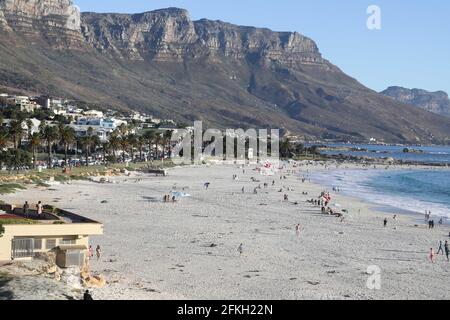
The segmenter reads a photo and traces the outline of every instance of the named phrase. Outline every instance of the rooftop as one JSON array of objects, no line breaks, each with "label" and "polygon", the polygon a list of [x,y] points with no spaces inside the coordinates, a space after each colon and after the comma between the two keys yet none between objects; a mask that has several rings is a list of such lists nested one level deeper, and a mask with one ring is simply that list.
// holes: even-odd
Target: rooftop
[{"label": "rooftop", "polygon": [[50,206],[45,206],[42,215],[38,216],[35,204],[31,204],[27,214],[24,213],[23,206],[19,205],[13,205],[5,204],[0,206],[0,210],[4,212],[4,214],[0,214],[0,224],[89,224],[100,224],[98,222],[76,214],[68,211]]}]

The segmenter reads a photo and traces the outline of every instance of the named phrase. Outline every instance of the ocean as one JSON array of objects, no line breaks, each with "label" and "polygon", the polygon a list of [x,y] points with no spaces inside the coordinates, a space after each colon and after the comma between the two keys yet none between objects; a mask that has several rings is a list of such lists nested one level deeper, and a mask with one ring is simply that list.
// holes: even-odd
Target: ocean
[{"label": "ocean", "polygon": [[369,202],[384,211],[392,214],[409,212],[424,215],[425,210],[431,211],[434,217],[442,217],[446,219],[450,219],[450,170],[444,170],[377,170],[373,169],[365,170],[344,170],[340,170],[319,172],[311,175],[312,180],[322,184],[326,184],[330,189],[335,186],[340,188],[341,192],[350,196],[356,197]]},{"label": "ocean", "polygon": [[422,153],[404,153],[405,146],[391,146],[363,144],[361,145],[337,144],[329,144],[326,146],[338,148],[344,147],[349,148],[359,148],[366,151],[353,151],[331,150],[325,151],[324,154],[335,155],[340,155],[338,154],[357,156],[363,157],[363,156],[375,158],[385,158],[390,157],[396,160],[414,161],[437,164],[446,164],[450,165],[450,146],[408,146],[408,148],[422,151]]},{"label": "ocean", "polygon": [[[330,189],[334,186],[340,187],[341,191],[346,194],[370,202],[383,211],[393,214],[406,212],[419,214],[423,217],[425,210],[430,211],[434,217],[443,217],[445,221],[450,221],[450,169],[446,168],[438,169],[419,169],[412,168],[399,170],[370,169],[366,170],[346,170],[342,169],[311,174],[312,180],[327,185]],[[423,151],[423,153],[403,154],[404,147],[392,146],[352,145],[344,145],[349,147],[369,149],[369,152],[347,152],[347,154],[390,157],[421,162],[450,164],[450,147],[411,147]]]}]

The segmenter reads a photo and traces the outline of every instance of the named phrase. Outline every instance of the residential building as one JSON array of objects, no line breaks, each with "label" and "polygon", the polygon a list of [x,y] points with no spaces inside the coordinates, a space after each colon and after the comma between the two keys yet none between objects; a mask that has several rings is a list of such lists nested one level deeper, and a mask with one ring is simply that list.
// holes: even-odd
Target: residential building
[{"label": "residential building", "polygon": [[102,111],[94,110],[86,110],[88,111],[84,111],[83,114],[86,118],[95,118],[100,119],[104,117],[104,113]]},{"label": "residential building", "polygon": [[[41,216],[38,216],[36,210],[29,210],[28,215],[23,212],[22,206],[10,205],[0,205],[0,209],[6,214],[0,214],[0,223],[3,227],[4,231],[0,238],[0,261],[6,261],[26,259],[32,259],[37,254],[41,253],[54,252],[58,255],[64,255],[63,259],[57,259],[57,261],[65,261],[61,267],[65,267],[69,264],[78,265],[83,265],[87,256],[87,251],[89,247],[89,236],[103,234],[103,224],[82,216],[64,210],[58,209],[46,208]],[[31,209],[36,207],[30,204]],[[67,255],[70,250],[71,257]]]},{"label": "residential building", "polygon": [[27,96],[12,96],[8,97],[8,100],[12,102],[19,108],[20,108],[20,111],[32,113],[37,109],[39,109],[43,107],[37,103],[38,102],[32,100]]}]

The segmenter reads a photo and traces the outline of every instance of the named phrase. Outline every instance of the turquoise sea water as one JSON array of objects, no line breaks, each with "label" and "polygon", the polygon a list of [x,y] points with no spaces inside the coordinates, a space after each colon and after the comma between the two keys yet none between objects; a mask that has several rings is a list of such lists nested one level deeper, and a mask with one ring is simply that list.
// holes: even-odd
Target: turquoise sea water
[{"label": "turquoise sea water", "polygon": [[339,170],[316,173],[312,175],[312,179],[323,184],[324,182],[331,188],[335,186],[339,187],[346,194],[357,197],[381,207],[386,211],[394,214],[405,211],[412,212],[423,215],[426,210],[431,211],[434,217],[443,217],[450,220],[450,170],[446,169],[432,170],[415,170],[417,169],[395,171],[387,170],[373,170]]}]

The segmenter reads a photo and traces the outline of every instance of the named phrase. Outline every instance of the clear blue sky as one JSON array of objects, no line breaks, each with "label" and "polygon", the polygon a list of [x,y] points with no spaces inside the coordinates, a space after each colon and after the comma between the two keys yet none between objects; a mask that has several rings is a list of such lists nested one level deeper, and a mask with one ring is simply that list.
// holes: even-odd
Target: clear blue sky
[{"label": "clear blue sky", "polygon": [[[105,1],[73,0],[84,11],[134,13],[169,7],[178,7],[188,9],[193,20],[204,18],[224,21],[242,25],[265,27],[278,31],[296,31],[310,37],[317,42],[324,57],[367,86],[379,92],[392,84],[412,88],[421,88],[432,91],[443,90],[450,94],[450,1],[440,0],[340,0],[279,0],[275,1],[263,0],[141,0],[111,0]],[[366,12],[368,6],[373,4],[381,7],[382,29],[375,31],[367,30],[366,23],[368,16]]]}]

